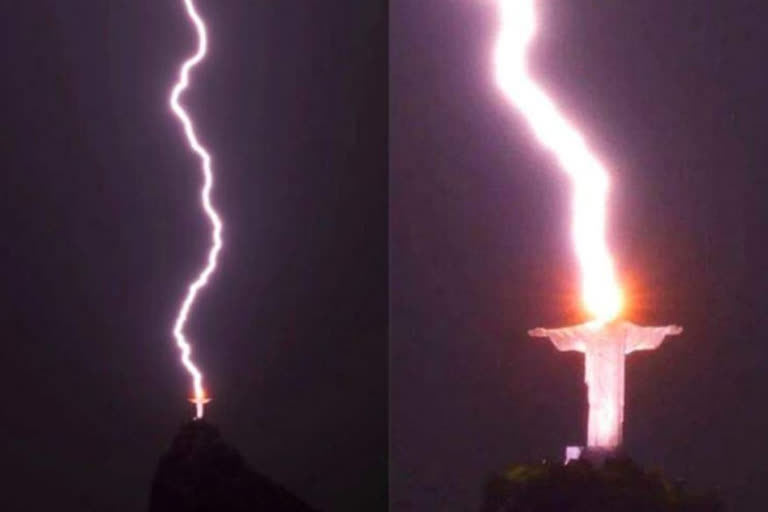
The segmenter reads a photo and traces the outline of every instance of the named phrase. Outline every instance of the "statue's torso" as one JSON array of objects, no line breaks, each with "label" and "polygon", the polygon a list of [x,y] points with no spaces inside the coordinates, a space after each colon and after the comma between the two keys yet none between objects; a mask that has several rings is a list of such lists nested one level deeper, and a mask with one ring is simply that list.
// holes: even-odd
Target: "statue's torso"
[{"label": "statue's torso", "polygon": [[585,335],[583,340],[585,357],[585,380],[589,387],[589,398],[590,403],[607,400],[612,401],[617,400],[623,404],[626,348],[627,344],[628,327],[622,323],[617,324],[610,324]]}]

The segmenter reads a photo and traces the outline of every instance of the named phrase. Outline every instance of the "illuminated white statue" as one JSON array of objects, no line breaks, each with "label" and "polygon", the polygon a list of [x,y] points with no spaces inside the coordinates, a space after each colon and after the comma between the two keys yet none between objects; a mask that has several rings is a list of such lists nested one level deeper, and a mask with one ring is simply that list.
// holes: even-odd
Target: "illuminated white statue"
[{"label": "illuminated white statue", "polygon": [[624,403],[625,373],[625,355],[638,350],[651,350],[657,348],[667,335],[676,335],[682,332],[682,327],[674,325],[659,327],[642,327],[626,321],[612,321],[607,323],[592,322],[575,326],[555,329],[537,328],[529,331],[529,335],[535,337],[548,337],[559,351],[577,351],[585,353],[585,379],[588,389],[589,414],[587,448],[603,450],[613,450],[621,446]]}]

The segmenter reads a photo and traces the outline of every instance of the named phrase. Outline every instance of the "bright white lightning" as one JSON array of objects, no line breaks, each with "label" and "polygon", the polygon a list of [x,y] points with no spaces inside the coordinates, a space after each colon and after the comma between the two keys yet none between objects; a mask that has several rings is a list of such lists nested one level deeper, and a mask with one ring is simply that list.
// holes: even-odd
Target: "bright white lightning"
[{"label": "bright white lightning", "polygon": [[222,246],[222,222],[211,201],[210,195],[213,184],[213,177],[210,154],[198,140],[192,120],[179,102],[179,98],[189,85],[189,75],[192,69],[206,57],[208,44],[205,24],[195,8],[193,0],[183,0],[188,15],[195,27],[198,37],[198,47],[196,53],[187,59],[181,66],[178,81],[174,84],[169,101],[171,109],[181,122],[191,150],[199,156],[204,181],[201,191],[201,202],[212,229],[212,243],[209,251],[206,265],[189,286],[187,293],[180,307],[173,329],[173,335],[180,350],[182,363],[193,378],[194,397],[191,401],[196,405],[196,418],[202,418],[205,404],[208,400],[202,382],[203,376],[191,359],[191,346],[183,331],[191,308],[201,288],[206,286],[210,276],[216,269],[218,255]]},{"label": "bright white lightning", "polygon": [[501,13],[500,29],[495,52],[495,66],[498,85],[515,106],[522,112],[539,141],[554,153],[561,166],[570,177],[573,183],[572,224],[572,237],[581,270],[583,304],[600,324],[617,317],[622,307],[622,293],[616,278],[613,261],[605,240],[607,195],[609,186],[608,172],[587,146],[582,136],[558,110],[554,103],[528,73],[526,58],[527,48],[536,31],[534,0],[498,0]]}]

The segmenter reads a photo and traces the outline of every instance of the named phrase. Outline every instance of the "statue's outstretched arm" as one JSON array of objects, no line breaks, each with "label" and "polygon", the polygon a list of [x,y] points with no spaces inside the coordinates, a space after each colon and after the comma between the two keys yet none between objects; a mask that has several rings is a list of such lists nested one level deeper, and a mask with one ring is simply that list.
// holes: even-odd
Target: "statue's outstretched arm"
[{"label": "statue's outstretched arm", "polygon": [[584,339],[583,332],[584,326],[569,327],[554,329],[536,328],[528,331],[528,334],[533,337],[540,337],[549,338],[558,350],[563,351],[569,351],[574,350],[583,351]]},{"label": "statue's outstretched arm", "polygon": [[644,327],[631,324],[627,339],[626,354],[639,350],[649,350],[656,349],[663,341],[666,336],[673,335],[677,335],[683,332],[682,326],[673,325],[658,327]]}]

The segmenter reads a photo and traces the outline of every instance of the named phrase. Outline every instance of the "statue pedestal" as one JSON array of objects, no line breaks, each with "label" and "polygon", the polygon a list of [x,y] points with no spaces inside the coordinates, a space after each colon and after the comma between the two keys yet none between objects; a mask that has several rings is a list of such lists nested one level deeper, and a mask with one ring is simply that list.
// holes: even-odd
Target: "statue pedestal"
[{"label": "statue pedestal", "polygon": [[565,460],[564,464],[568,465],[567,464],[572,461],[576,461],[580,459],[585,448],[581,446],[567,446],[565,452]]},{"label": "statue pedestal", "polygon": [[619,455],[619,449],[615,448],[611,449],[607,448],[603,448],[576,446],[567,446],[565,454],[565,464],[577,460],[585,460],[596,466],[602,465],[606,459],[615,457]]}]

